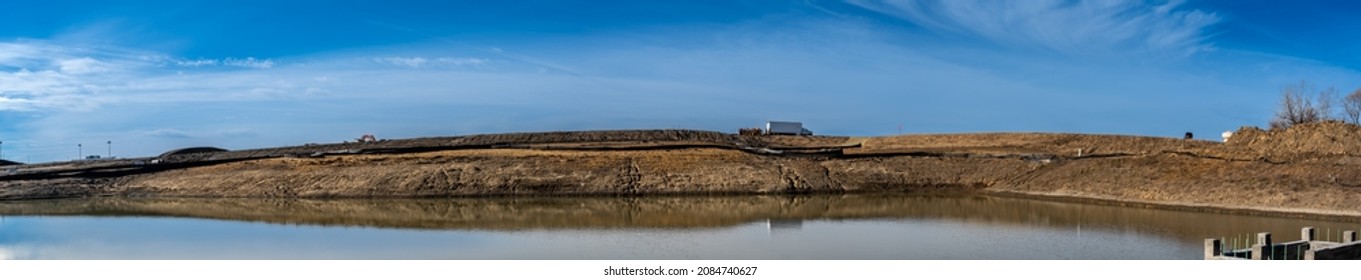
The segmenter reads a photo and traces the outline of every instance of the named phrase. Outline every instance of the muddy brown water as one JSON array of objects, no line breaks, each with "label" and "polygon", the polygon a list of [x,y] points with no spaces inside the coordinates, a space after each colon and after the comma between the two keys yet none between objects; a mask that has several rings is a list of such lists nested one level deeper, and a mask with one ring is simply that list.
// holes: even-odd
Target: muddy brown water
[{"label": "muddy brown water", "polygon": [[856,195],[766,196],[371,199],[314,200],[296,199],[152,199],[106,198],[0,202],[0,259],[949,259],[1201,259],[1203,238],[1220,237],[1244,247],[1255,232],[1272,231],[1278,241],[1297,240],[1301,226],[1317,227],[1321,239],[1340,239],[1340,230],[1361,230],[1360,224],[1300,218],[1270,217],[969,195],[860,194]]}]

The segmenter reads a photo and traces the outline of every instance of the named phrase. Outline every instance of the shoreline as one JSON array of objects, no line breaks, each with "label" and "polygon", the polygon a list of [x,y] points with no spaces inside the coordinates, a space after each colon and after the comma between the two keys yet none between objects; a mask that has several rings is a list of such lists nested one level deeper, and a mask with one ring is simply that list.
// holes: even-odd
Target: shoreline
[{"label": "shoreline", "polygon": [[1233,207],[1207,204],[1179,203],[1122,200],[1107,198],[1035,193],[1005,192],[984,192],[983,195],[1008,198],[1015,198],[1048,201],[1131,207],[1135,207],[1179,211],[1206,213],[1226,214],[1286,218],[1304,218],[1309,219],[1342,222],[1361,222],[1361,211],[1337,211],[1309,209]]},{"label": "shoreline", "polygon": [[364,143],[323,144],[236,151],[214,150],[188,154],[169,153],[153,158],[20,165],[0,178],[0,201],[84,197],[381,198],[462,197],[738,195],[901,193],[941,191],[1174,209],[1287,217],[1305,216],[1354,221],[1361,219],[1361,176],[1361,136],[1361,126],[1325,123],[1272,132],[1245,128],[1229,143],[1137,136],[1037,133],[997,133],[910,135],[874,137],[804,136],[745,136],[702,131],[667,130],[524,133],[407,139]]}]

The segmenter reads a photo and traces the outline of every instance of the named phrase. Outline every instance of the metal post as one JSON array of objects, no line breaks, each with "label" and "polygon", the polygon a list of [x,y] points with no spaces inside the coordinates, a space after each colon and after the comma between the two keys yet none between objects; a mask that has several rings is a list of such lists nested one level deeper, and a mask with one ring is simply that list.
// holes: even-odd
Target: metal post
[{"label": "metal post", "polygon": [[1296,257],[1301,260],[1303,259],[1303,249],[1305,244],[1309,244],[1308,243],[1304,243],[1301,245],[1296,247],[1297,249],[1297,253]]},{"label": "metal post", "polygon": [[1222,243],[1223,241],[1223,246],[1221,250],[1221,255],[1226,255],[1227,252],[1231,251],[1232,247],[1232,240],[1226,237],[1221,237]]},{"label": "metal post", "polygon": [[1235,251],[1239,249],[1238,245],[1239,239],[1236,237],[1235,236],[1232,240],[1231,245],[1228,247],[1231,247],[1229,251]]}]

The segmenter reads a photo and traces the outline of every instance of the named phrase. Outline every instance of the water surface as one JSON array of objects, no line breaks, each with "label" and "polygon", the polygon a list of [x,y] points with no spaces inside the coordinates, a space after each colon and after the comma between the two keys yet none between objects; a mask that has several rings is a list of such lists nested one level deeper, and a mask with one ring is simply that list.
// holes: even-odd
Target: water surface
[{"label": "water surface", "polygon": [[1276,240],[1295,240],[1302,225],[1321,228],[1320,238],[1340,239],[1334,231],[1361,228],[1357,224],[1304,219],[1222,214],[980,196],[876,195],[669,197],[389,199],[313,200],[289,199],[144,199],[110,198],[0,202],[0,259],[1200,259],[1204,237],[1238,237],[1244,241],[1258,231],[1276,232]]}]

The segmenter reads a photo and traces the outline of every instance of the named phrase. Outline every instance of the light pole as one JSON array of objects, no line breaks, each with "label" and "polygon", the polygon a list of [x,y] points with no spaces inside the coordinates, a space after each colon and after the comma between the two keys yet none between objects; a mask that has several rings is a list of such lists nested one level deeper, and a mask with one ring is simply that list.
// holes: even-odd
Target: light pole
[{"label": "light pole", "polygon": [[78,156],[77,160],[79,160],[83,158],[83,144],[78,144]]},{"label": "light pole", "polygon": [[106,141],[106,143],[108,146],[107,156],[108,158],[112,158],[111,153],[111,139],[110,141]]},{"label": "light pole", "polygon": [[0,160],[4,159],[3,158],[3,141],[0,141]]}]

